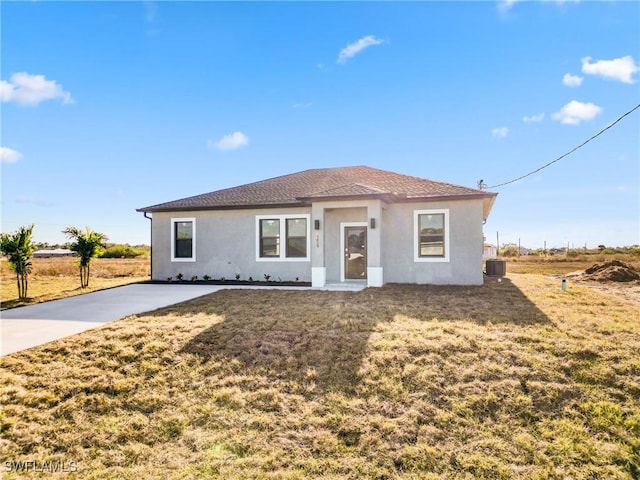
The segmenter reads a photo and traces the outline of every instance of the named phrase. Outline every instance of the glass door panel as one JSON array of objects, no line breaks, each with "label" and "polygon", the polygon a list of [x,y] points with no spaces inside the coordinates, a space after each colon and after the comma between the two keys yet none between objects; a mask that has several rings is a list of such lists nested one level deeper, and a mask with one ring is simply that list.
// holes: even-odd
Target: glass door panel
[{"label": "glass door panel", "polygon": [[345,279],[367,279],[367,228],[364,226],[347,226],[344,228],[345,262]]}]

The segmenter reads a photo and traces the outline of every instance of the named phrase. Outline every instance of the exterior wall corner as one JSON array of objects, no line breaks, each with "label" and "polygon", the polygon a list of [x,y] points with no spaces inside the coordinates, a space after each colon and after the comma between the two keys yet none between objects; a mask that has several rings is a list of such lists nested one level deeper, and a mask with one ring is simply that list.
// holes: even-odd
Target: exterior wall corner
[{"label": "exterior wall corner", "polygon": [[367,267],[367,287],[382,287],[384,283],[383,276],[383,267]]},{"label": "exterior wall corner", "polygon": [[326,284],[326,267],[312,267],[311,278],[312,276],[312,287],[324,287]]}]

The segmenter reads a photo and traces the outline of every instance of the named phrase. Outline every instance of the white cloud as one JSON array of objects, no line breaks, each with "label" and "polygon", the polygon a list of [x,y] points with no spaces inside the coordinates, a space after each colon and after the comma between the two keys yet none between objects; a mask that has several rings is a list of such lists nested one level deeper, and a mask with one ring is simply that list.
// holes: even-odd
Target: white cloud
[{"label": "white cloud", "polygon": [[27,195],[19,195],[17,199],[16,200],[17,203],[36,203],[37,201],[34,197]]},{"label": "white cloud", "polygon": [[152,23],[156,22],[158,10],[158,6],[155,2],[151,1],[144,1],[143,3],[145,11],[145,21],[148,23]]},{"label": "white cloud", "polygon": [[63,90],[62,86],[55,81],[46,79],[44,75],[34,75],[24,72],[13,73],[9,82],[4,80],[0,81],[0,98],[2,102],[14,102],[21,105],[25,105],[34,106],[45,100],[50,100],[60,98],[64,104],[74,103],[70,93]]},{"label": "white cloud", "polygon": [[53,206],[53,203],[49,201],[40,199],[29,195],[20,195],[15,201],[20,204],[29,204],[37,206],[48,207]]},{"label": "white cloud", "polygon": [[295,103],[291,106],[295,109],[307,109],[312,107],[314,103],[310,102],[297,102],[299,103]]},{"label": "white cloud", "polygon": [[502,0],[504,1],[499,1],[497,6],[499,11],[499,12],[504,14],[511,10],[511,9],[518,0]]},{"label": "white cloud", "polygon": [[640,67],[635,64],[633,57],[629,56],[625,56],[611,60],[601,60],[591,63],[591,57],[586,57],[581,59],[582,63],[582,72],[586,74],[599,75],[607,79],[616,80],[624,83],[631,84],[636,83],[633,75],[639,71]]},{"label": "white cloud", "polygon": [[[505,14],[509,12],[517,2],[523,1],[521,0],[502,0],[497,2],[497,6],[498,10],[501,14]],[[545,2],[549,2],[553,1],[556,5],[561,6],[570,1],[573,3],[579,3],[581,0],[542,0]]]},{"label": "white cloud", "polygon": [[379,45],[385,42],[380,39],[378,39],[371,35],[369,35],[360,39],[355,42],[348,45],[340,51],[338,56],[337,63],[344,64],[348,59],[353,57],[367,48],[371,46]]},{"label": "white cloud", "polygon": [[491,133],[493,137],[501,139],[507,137],[507,136],[509,132],[509,128],[507,127],[500,127],[492,129]]},{"label": "white cloud", "polygon": [[0,147],[0,163],[14,163],[18,161],[23,155],[19,152],[7,147]]},{"label": "white cloud", "polygon": [[559,112],[553,114],[553,118],[559,121],[563,124],[572,125],[576,125],[584,121],[591,120],[601,113],[602,113],[602,108],[592,103],[585,103],[574,100],[563,106]]},{"label": "white cloud", "polygon": [[541,113],[529,116],[524,116],[522,120],[526,123],[536,123],[540,122],[544,119],[545,115],[544,113]]},{"label": "white cloud", "polygon": [[249,138],[242,132],[237,131],[231,134],[223,136],[218,142],[210,141],[208,143],[208,148],[216,148],[222,151],[234,150],[246,146],[249,142]]},{"label": "white cloud", "polygon": [[146,34],[151,37],[158,35],[160,33],[160,29],[157,27],[158,23],[158,5],[156,2],[145,0],[143,3],[145,11],[145,21],[147,25]]},{"label": "white cloud", "polygon": [[581,86],[581,85],[583,81],[583,77],[577,76],[572,75],[568,73],[566,73],[563,78],[562,81],[563,85],[570,87],[576,87]]}]

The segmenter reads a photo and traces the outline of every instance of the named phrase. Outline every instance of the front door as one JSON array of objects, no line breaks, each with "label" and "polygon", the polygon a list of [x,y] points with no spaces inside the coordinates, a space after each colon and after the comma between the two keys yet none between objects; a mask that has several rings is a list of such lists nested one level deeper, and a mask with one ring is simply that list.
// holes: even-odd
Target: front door
[{"label": "front door", "polygon": [[367,226],[344,226],[344,279],[367,279]]}]

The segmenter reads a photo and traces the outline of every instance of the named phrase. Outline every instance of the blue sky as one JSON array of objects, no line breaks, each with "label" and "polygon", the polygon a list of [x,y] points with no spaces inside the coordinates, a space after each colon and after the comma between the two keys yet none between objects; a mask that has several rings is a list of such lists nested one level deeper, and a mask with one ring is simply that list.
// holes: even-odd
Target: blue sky
[{"label": "blue sky", "polygon": [[[2,232],[35,222],[35,240],[61,243],[65,226],[91,227],[117,242],[149,243],[149,223],[136,208],[311,168],[363,165],[474,187],[480,179],[493,186],[525,174],[567,152],[640,103],[640,4],[636,2],[333,2],[240,3],[192,2],[1,2]],[[488,241],[518,242],[530,247],[563,246],[631,245],[640,243],[640,109],[578,151],[541,172],[502,188],[484,230]]]}]

